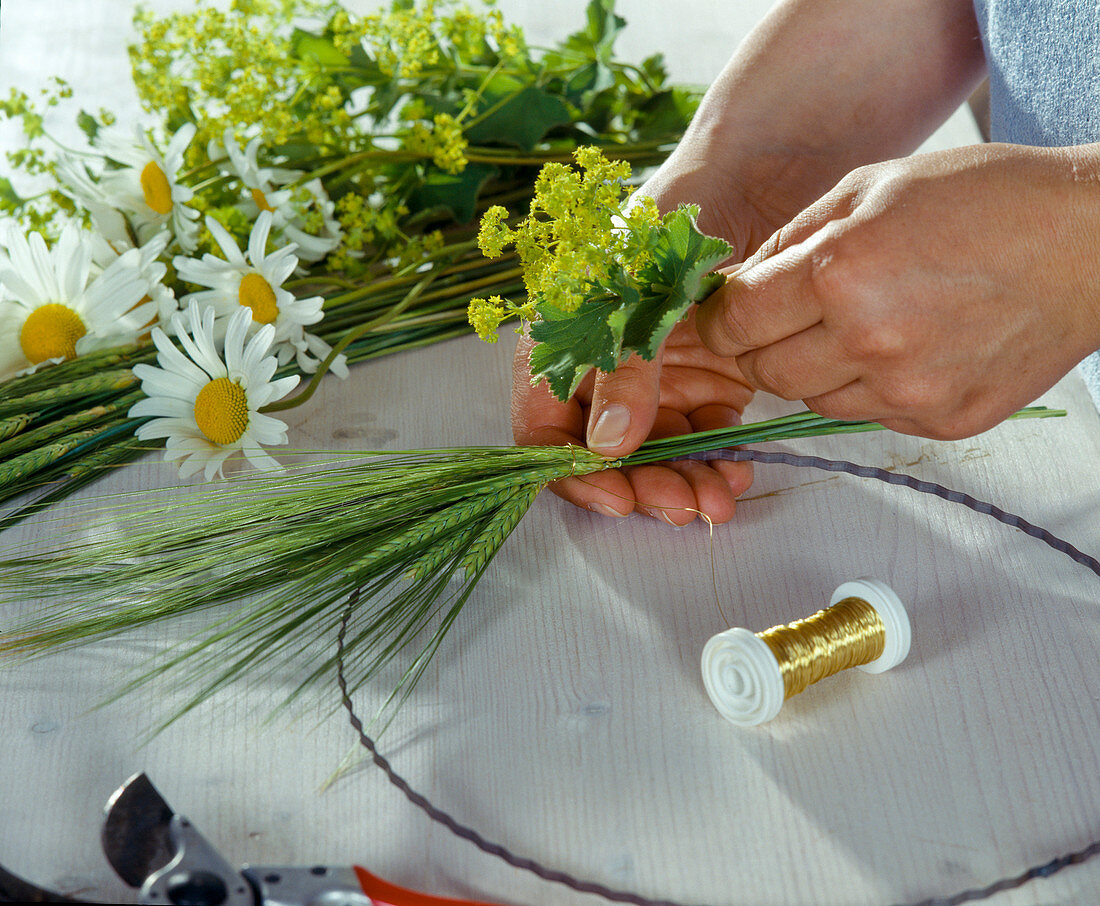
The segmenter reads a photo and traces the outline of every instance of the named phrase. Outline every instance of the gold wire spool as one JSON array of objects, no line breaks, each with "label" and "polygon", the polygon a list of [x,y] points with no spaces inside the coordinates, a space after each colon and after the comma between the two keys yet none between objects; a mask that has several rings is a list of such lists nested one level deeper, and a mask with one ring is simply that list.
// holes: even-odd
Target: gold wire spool
[{"label": "gold wire spool", "polygon": [[734,627],[713,637],[703,649],[702,670],[705,688],[719,712],[730,721],[741,726],[752,726],[775,718],[785,700],[827,677],[853,667],[872,673],[884,672],[904,660],[910,647],[911,630],[906,610],[893,590],[879,580],[864,578],[842,584],[833,594],[830,606],[806,618],[757,633]]}]

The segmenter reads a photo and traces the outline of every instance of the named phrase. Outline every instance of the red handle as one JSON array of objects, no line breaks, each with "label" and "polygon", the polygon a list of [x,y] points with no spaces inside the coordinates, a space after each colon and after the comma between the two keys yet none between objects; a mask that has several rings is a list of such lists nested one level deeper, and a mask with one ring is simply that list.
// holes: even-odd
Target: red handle
[{"label": "red handle", "polygon": [[413,891],[403,888],[377,877],[358,865],[353,867],[363,892],[375,906],[497,906],[483,901],[474,901],[439,897]]}]

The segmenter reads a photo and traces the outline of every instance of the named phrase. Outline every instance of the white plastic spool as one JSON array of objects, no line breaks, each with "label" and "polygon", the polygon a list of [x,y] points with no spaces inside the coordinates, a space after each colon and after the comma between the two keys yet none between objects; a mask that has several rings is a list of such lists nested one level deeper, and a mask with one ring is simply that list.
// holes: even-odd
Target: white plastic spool
[{"label": "white plastic spool", "polygon": [[[724,718],[739,726],[754,726],[772,720],[781,710],[785,697],[785,686],[778,661],[766,642],[745,628],[731,628],[712,637],[704,647],[701,660],[703,682],[710,699]],[[881,673],[901,663],[910,651],[911,627],[905,607],[894,591],[880,580],[865,577],[842,583],[831,596],[830,606],[852,596],[864,600],[875,609],[883,623],[885,638],[883,653],[876,660],[859,666],[860,670],[870,673]]]}]

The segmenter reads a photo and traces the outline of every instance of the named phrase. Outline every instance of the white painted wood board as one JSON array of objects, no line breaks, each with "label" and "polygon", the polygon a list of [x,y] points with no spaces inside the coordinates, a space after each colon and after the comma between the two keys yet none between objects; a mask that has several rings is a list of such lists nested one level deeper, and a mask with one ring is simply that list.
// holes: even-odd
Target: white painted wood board
[{"label": "white painted wood board", "polygon": [[[428,674],[381,744],[396,768],[438,805],[519,854],[601,883],[685,903],[902,903],[986,884],[1083,846],[1100,832],[1100,690],[1096,577],[1033,539],[953,504],[868,480],[762,465],[735,521],[711,534],[700,524],[678,531],[639,517],[613,523],[543,495],[509,540]],[[391,880],[435,892],[519,904],[596,904],[510,868],[430,823],[365,763],[323,793],[324,782],[355,743],[334,689],[265,721],[294,678],[236,687],[147,743],[143,733],[179,696],[157,685],[95,710],[133,669],[183,637],[182,627],[168,626],[73,654],[0,668],[0,863],[40,883],[104,900],[130,900],[97,851],[100,811],[107,795],[133,772],[144,769],[178,809],[188,814],[232,862],[362,864]],[[1042,401],[1071,410],[1067,420],[1006,424],[978,438],[945,445],[889,434],[800,442],[786,448],[896,469],[987,499],[1050,529],[1088,552],[1100,552],[1100,421],[1080,381],[1071,375]],[[873,573],[892,583],[911,605],[915,645],[907,663],[882,677],[845,673],[790,701],[773,724],[745,732],[722,722],[702,691],[697,657],[708,636],[722,628],[714,592],[733,621],[758,630],[817,610],[840,580]],[[508,338],[495,348],[467,339],[357,367],[348,383],[328,382],[308,411],[293,414],[293,445],[343,449],[507,443]],[[59,72],[92,97],[85,106],[134,111],[125,82],[126,1],[84,0],[62,4],[4,4],[0,14],[0,90]],[[767,4],[692,3],[678,7],[636,0],[620,4],[630,25],[623,52],[665,51],[677,78],[705,81]],[[1100,886],[1096,860],[989,900],[995,906],[1092,903]],[[96,486],[94,493],[171,485],[170,468],[151,457]],[[580,3],[505,5],[549,35],[575,28]],[[934,142],[973,141],[972,125],[960,114]],[[365,715],[382,697],[380,688],[355,700]],[[749,415],[767,416],[781,407],[760,400]],[[11,535],[13,542],[47,529],[32,524]]]}]

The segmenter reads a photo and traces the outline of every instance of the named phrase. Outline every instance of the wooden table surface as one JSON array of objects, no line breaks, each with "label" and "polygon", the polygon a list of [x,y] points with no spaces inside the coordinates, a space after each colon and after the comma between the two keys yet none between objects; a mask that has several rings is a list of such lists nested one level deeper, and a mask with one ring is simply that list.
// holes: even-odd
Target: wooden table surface
[{"label": "wooden table surface", "polygon": [[[735,521],[710,533],[701,523],[678,531],[640,517],[610,521],[543,495],[510,538],[417,690],[381,742],[381,749],[415,788],[482,835],[549,867],[650,898],[697,904],[904,904],[984,886],[1083,847],[1100,836],[1100,630],[1097,576],[1033,538],[958,505],[872,480],[762,464]],[[183,637],[184,627],[166,625],[135,636],[0,670],[0,864],[40,884],[105,901],[135,901],[104,861],[97,842],[102,805],[117,786],[139,769],[235,864],[361,864],[396,882],[441,894],[517,904],[596,904],[604,900],[550,884],[476,850],[415,810],[376,768],[361,760],[327,788],[326,781],[357,744],[334,683],[287,711],[271,712],[295,676],[237,685],[149,741],[144,732],[181,697],[161,683],[96,708],[133,670]],[[1070,410],[1066,419],[1010,423],[973,439],[945,444],[883,433],[792,443],[783,449],[857,461],[933,480],[1018,513],[1091,553],[1100,553],[1100,419],[1080,380],[1072,374],[1041,401]],[[813,613],[842,580],[875,574],[892,585],[909,605],[915,639],[907,662],[881,677],[848,671],[789,701],[775,722],[747,731],[724,722],[706,697],[698,671],[701,646],[724,626],[715,597],[732,622],[757,630]],[[293,446],[348,450],[508,443],[509,342],[492,347],[470,338],[356,367],[347,382],[327,381],[313,404],[291,413]],[[129,6],[125,0],[4,4],[0,16],[0,86],[36,87],[49,73],[65,74],[89,109],[137,110],[125,75]],[[678,6],[624,0],[619,9],[629,22],[624,57],[663,49],[678,80],[708,81],[766,5],[692,0]],[[993,905],[1100,903],[1100,858],[987,899]],[[579,26],[582,5],[502,3],[537,38],[561,35]],[[173,470],[149,456],[82,495],[172,485]],[[973,125],[960,113],[929,147],[976,140]],[[49,530],[39,522],[11,531],[2,546]],[[355,699],[366,716],[386,691],[380,685]],[[766,416],[789,406],[759,399],[749,416]]]}]

